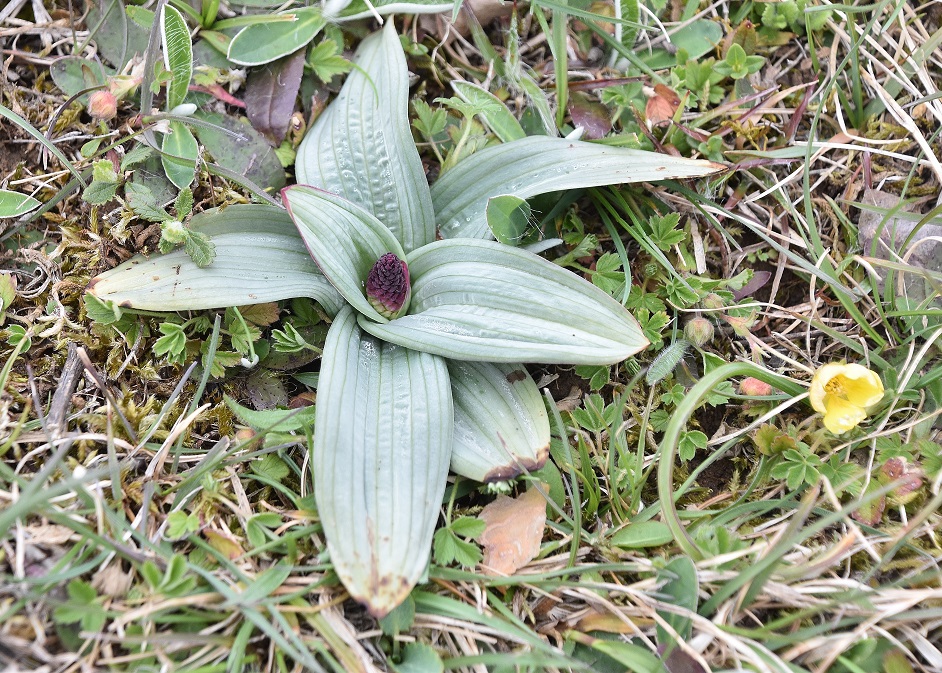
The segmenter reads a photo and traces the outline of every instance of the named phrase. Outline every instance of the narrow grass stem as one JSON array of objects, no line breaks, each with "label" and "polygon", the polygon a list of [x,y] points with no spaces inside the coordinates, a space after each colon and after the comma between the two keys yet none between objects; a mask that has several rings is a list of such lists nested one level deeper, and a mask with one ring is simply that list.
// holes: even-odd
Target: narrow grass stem
[{"label": "narrow grass stem", "polygon": [[750,376],[769,384],[789,394],[797,396],[804,392],[803,386],[788,378],[771,372],[753,363],[747,362],[737,362],[720,366],[703,377],[688,393],[676,409],[672,419],[666,428],[660,449],[657,486],[663,516],[677,543],[686,554],[696,560],[704,558],[705,554],[687,532],[675,507],[675,501],[683,492],[673,492],[673,471],[680,438],[690,418],[703,401],[721,383],[735,376]]}]

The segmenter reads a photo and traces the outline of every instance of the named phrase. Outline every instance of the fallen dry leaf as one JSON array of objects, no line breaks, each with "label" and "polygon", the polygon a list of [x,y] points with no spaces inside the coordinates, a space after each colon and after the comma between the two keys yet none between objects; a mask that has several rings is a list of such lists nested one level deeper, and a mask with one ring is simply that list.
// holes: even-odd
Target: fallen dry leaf
[{"label": "fallen dry leaf", "polygon": [[538,555],[546,520],[546,500],[536,488],[532,488],[525,493],[516,498],[500,496],[481,511],[479,518],[486,523],[485,531],[477,538],[484,550],[484,557],[482,562],[483,572],[489,575],[512,575]]}]

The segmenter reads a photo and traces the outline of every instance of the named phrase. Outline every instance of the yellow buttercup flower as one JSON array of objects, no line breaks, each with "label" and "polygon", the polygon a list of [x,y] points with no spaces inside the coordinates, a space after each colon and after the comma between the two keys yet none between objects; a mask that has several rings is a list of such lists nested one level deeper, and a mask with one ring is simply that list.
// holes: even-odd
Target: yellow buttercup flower
[{"label": "yellow buttercup flower", "polygon": [[835,434],[842,434],[856,427],[867,415],[867,409],[880,401],[884,394],[884,388],[881,380],[876,373],[859,364],[832,363],[820,367],[812,378],[809,395],[812,406],[815,410],[824,414],[824,423],[827,429]]}]

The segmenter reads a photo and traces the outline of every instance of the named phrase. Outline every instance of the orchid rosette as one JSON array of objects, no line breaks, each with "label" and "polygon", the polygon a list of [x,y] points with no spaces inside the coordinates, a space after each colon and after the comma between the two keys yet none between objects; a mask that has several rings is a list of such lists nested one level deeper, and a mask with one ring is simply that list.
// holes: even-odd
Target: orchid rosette
[{"label": "orchid rosette", "polygon": [[218,253],[212,265],[200,270],[180,251],[152,260],[135,259],[93,280],[91,293],[123,305],[154,310],[221,307],[303,296],[315,297],[333,318],[325,343],[318,385],[312,459],[316,499],[332,562],[347,591],[380,617],[398,606],[424,573],[449,469],[478,481],[506,479],[541,466],[548,456],[549,426],[541,395],[522,363],[613,364],[649,345],[638,324],[619,302],[587,281],[529,251],[490,240],[485,211],[490,198],[509,194],[523,199],[547,191],[625,182],[706,175],[722,168],[715,164],[550,137],[531,137],[485,148],[458,163],[429,189],[408,122],[408,73],[400,40],[389,22],[384,30],[363,40],[341,93],[312,126],[297,154],[297,185],[282,191],[287,211],[261,206],[232,207],[191,224],[211,237]]}]

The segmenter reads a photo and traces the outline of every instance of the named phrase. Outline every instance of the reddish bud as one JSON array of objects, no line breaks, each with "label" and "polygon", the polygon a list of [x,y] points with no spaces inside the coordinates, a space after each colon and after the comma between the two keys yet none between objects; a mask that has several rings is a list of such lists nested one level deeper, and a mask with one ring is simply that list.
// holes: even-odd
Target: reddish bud
[{"label": "reddish bud", "polygon": [[754,377],[747,377],[740,382],[739,389],[741,394],[752,397],[767,396],[772,393],[772,386]]},{"label": "reddish bud", "polygon": [[90,95],[87,109],[89,114],[94,118],[99,120],[106,121],[115,117],[117,113],[117,100],[114,94],[106,90],[99,90],[94,92]]},{"label": "reddish bud", "polygon": [[393,319],[405,313],[411,296],[410,276],[406,262],[398,258],[397,254],[389,252],[379,258],[370,271],[366,283],[366,295],[369,302],[380,314],[389,319]]},{"label": "reddish bud", "polygon": [[713,325],[708,319],[701,317],[696,317],[688,321],[684,329],[684,334],[687,340],[695,346],[701,348],[712,340],[714,333],[714,329]]}]

